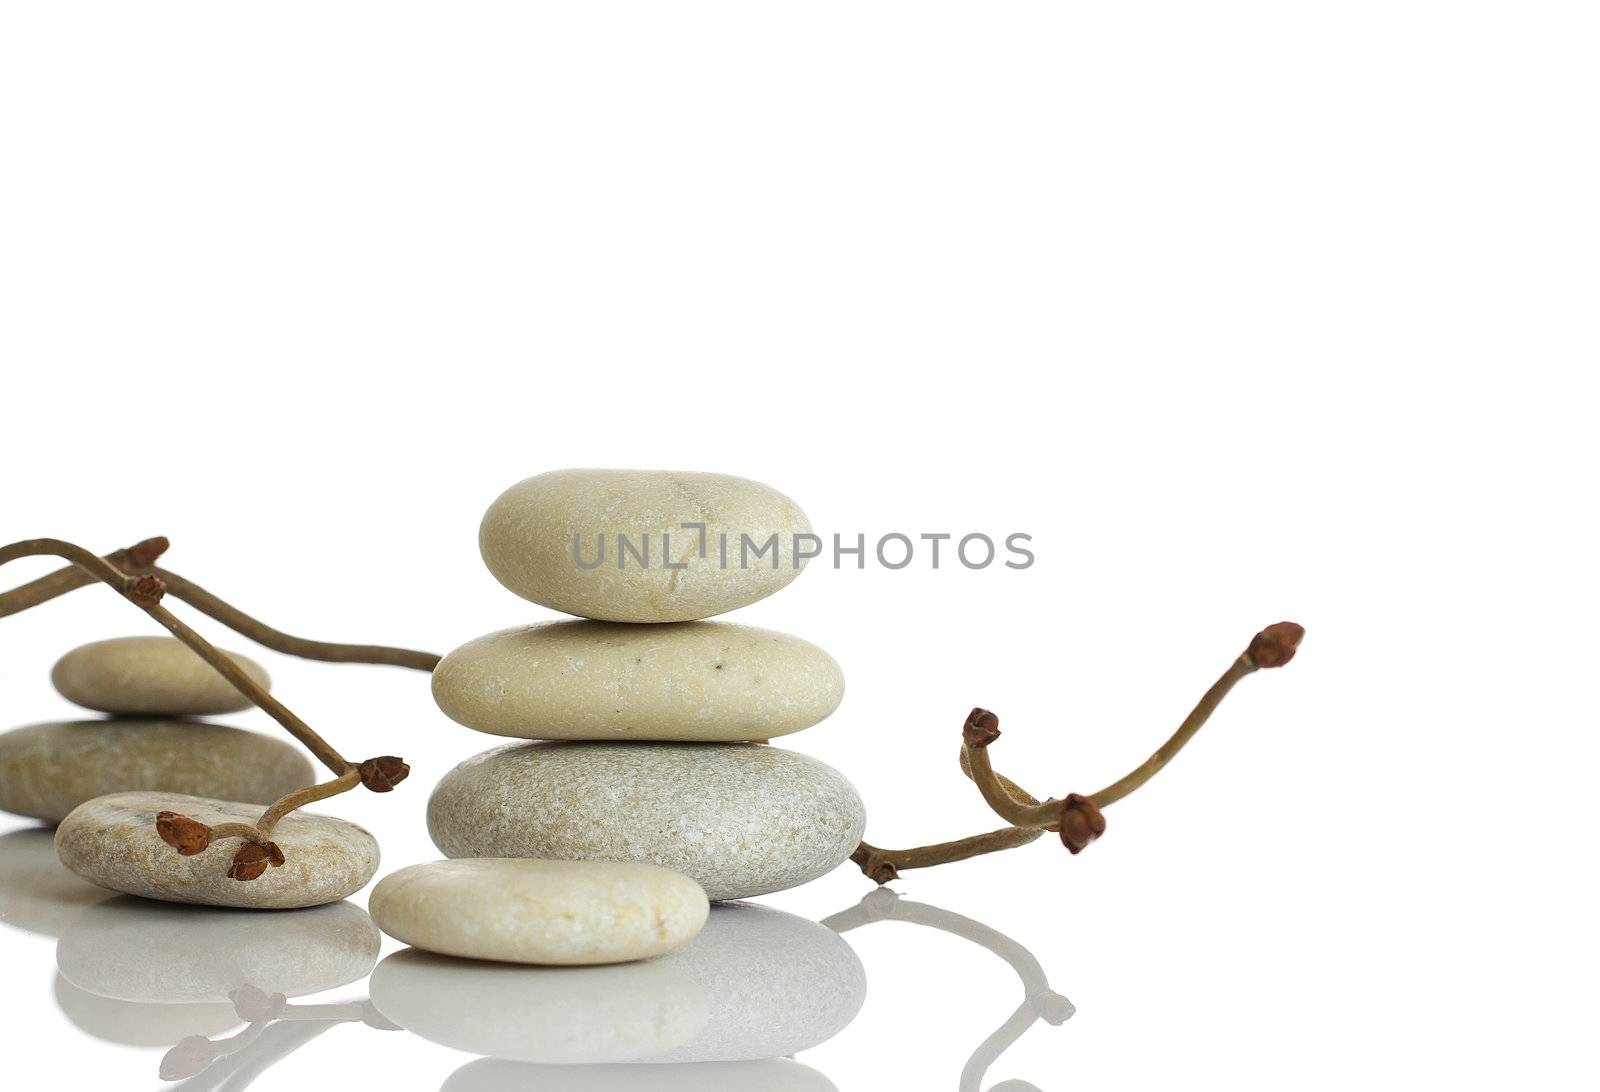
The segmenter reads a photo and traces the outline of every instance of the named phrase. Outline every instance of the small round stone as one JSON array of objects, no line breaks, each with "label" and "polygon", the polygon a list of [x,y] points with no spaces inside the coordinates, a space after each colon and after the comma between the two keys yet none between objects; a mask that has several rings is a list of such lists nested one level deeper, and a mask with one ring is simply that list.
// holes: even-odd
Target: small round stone
[{"label": "small round stone", "polygon": [[[93,642],[70,651],[53,666],[52,682],[64,698],[86,708],[121,715],[187,716],[236,712],[249,708],[253,703],[191,649],[176,638],[153,636],[133,636]],[[225,653],[263,688],[270,687],[270,677],[262,667],[238,653]]]},{"label": "small round stone", "polygon": [[838,771],[810,757],[760,744],[600,743],[520,743],[486,752],[460,764],[440,781],[429,801],[427,820],[432,840],[447,857],[513,857],[650,862],[681,872],[698,882],[713,901],[745,898],[798,886],[831,871],[855,850],[865,825],[864,807],[853,787]]},{"label": "small round stone", "polygon": [[369,910],[382,930],[402,942],[439,954],[494,961],[551,965],[588,965],[626,962],[665,954],[692,939],[704,924],[708,910],[707,896],[692,879],[662,867],[636,863],[538,860],[497,858],[440,861],[409,866],[382,879],[369,897]]},{"label": "small round stone", "polygon": [[152,1005],[237,1002],[241,991],[302,996],[337,988],[365,977],[375,967],[382,938],[368,914],[354,903],[340,902],[291,913],[274,911],[232,912],[119,897],[94,906],[77,917],[63,933],[56,950],[57,969],[73,985],[101,997]]},{"label": "small round stone", "polygon": [[0,734],[0,809],[56,823],[83,802],[106,794],[142,790],[179,793],[265,805],[313,781],[312,766],[302,751],[284,740],[250,731],[204,722],[162,718],[45,722]]},{"label": "small round stone", "polygon": [[712,742],[765,740],[806,729],[832,714],[842,699],[845,683],[839,666],[825,651],[799,638],[770,630],[719,622],[686,622],[650,626],[581,621],[531,625],[500,631],[467,643],[446,656],[432,674],[433,695],[442,710],[459,723],[485,733],[529,739],[580,740],[658,740]]},{"label": "small round stone", "polygon": [[131,792],[99,797],[80,805],[58,826],[55,846],[62,863],[87,880],[112,890],[169,902],[265,909],[280,909],[316,906],[345,898],[370,882],[380,860],[377,842],[369,832],[348,821],[296,811],[279,822],[271,837],[284,853],[285,863],[248,882],[229,878],[228,870],[239,839],[221,840],[202,853],[185,857],[161,840],[156,830],[156,815],[169,810],[211,826],[226,822],[255,823],[263,809],[249,804],[154,792]]},{"label": "small round stone", "polygon": [[511,591],[538,604],[585,618],[632,623],[685,621],[706,618],[748,605],[781,589],[800,574],[807,550],[796,546],[812,530],[804,513],[792,500],[762,483],[722,474],[616,469],[571,469],[545,473],[513,485],[491,504],[480,526],[480,552],[491,573]]},{"label": "small round stone", "polygon": [[530,968],[455,960],[412,949],[392,954],[379,963],[369,982],[373,1004],[384,1016],[418,1036],[456,1050],[529,1063],[571,1065],[618,1063],[706,1063],[770,1059],[809,1050],[840,1032],[855,1016],[865,1000],[866,975],[858,957],[845,940],[821,923],[763,906],[735,903],[712,908],[702,933],[678,950],[648,961],[589,968]]}]

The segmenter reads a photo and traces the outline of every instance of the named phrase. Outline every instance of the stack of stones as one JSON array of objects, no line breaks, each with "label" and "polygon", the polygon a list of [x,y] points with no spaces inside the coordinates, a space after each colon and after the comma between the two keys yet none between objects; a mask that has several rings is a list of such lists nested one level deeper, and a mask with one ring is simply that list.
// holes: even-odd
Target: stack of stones
[{"label": "stack of stones", "polygon": [[[251,703],[188,647],[173,638],[140,636],[100,641],[72,650],[55,665],[51,679],[62,697],[109,717],[38,724],[0,734],[0,809],[57,824],[83,802],[108,794],[135,791],[169,792],[265,805],[314,781],[310,762],[297,748],[279,739],[194,718],[243,711]],[[262,686],[270,685],[266,671],[246,657],[228,654]]]},{"label": "stack of stones", "polygon": [[765,743],[823,721],[843,698],[843,675],[832,657],[799,637],[741,625],[703,621],[771,595],[797,577],[805,558],[796,546],[811,528],[792,500],[760,483],[725,475],[631,470],[564,470],[526,479],[499,496],[482,521],[479,546],[488,568],[508,589],[535,603],[585,619],[520,626],[476,639],[446,656],[432,676],[434,698],[449,717],[479,732],[528,740],[485,752],[457,766],[437,786],[427,807],[430,836],[446,857],[628,862],[659,866],[695,880],[711,901],[740,899],[790,888],[819,877],[849,858],[866,823],[861,800],[845,777],[821,762]]}]

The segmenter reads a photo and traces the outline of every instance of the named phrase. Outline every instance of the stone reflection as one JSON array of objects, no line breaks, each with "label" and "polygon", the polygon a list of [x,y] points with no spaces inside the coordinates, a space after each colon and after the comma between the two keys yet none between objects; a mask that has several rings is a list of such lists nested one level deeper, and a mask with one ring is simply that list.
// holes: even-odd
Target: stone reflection
[{"label": "stone reflection", "polygon": [[758,1061],[791,1055],[830,1039],[854,1018],[865,998],[865,973],[854,951],[833,931],[805,918],[751,903],[714,906],[703,932],[684,948],[654,960],[603,967],[543,968],[465,961],[409,949],[387,957],[372,975],[371,996],[379,1011],[407,1030],[447,1047],[511,1061],[564,1066],[618,1063],[707,1063]]},{"label": "stone reflection", "polygon": [[381,934],[363,909],[347,901],[301,910],[248,911],[157,902],[119,895],[89,907],[69,922],[57,945],[57,968],[71,984],[104,998],[153,1004],[231,1002],[231,993],[243,987],[294,997],[335,988],[364,978],[377,960]]},{"label": "stone reflection", "polygon": [[[208,1071],[228,1075],[266,1056],[277,1057],[336,1023],[365,1018],[366,1011],[340,1006],[312,1006],[310,1014],[288,1003],[288,998],[325,991],[363,979],[376,962],[381,936],[364,910],[348,902],[292,911],[241,911],[156,902],[116,895],[82,910],[64,928],[57,946],[56,1001],[64,1017],[87,1034],[116,1044],[171,1047],[160,1066],[163,1080],[182,1080]],[[286,1014],[307,1026],[267,1034]],[[211,1040],[242,1024],[245,1029],[226,1040]]]},{"label": "stone reflection", "polygon": [[[1057,1027],[1077,1011],[1070,1001],[1050,988],[1044,970],[1032,953],[1008,936],[980,922],[940,908],[903,899],[889,888],[880,888],[866,895],[857,905],[823,920],[823,924],[842,933],[879,921],[897,921],[937,929],[963,938],[990,950],[1011,965],[1021,980],[1025,997],[1014,1013],[977,1047],[962,1070],[958,1085],[959,1092],[979,1092],[987,1071],[1002,1053],[1038,1020]],[[990,1092],[1039,1092],[1036,1086],[1020,1080],[1007,1080],[993,1087]]]},{"label": "stone reflection", "polygon": [[778,1058],[756,1061],[659,1064],[540,1065],[485,1058],[466,1064],[447,1079],[440,1092],[644,1092],[838,1092],[837,1087],[818,1071],[791,1059]]},{"label": "stone reflection", "polygon": [[396,1028],[378,1015],[367,1000],[337,1003],[290,1005],[283,996],[246,987],[234,992],[234,1021],[247,1021],[244,1028],[231,1036],[212,1038],[194,1033],[179,1040],[162,1058],[159,1074],[162,1080],[184,1082],[177,1087],[186,1089],[243,1088],[273,1064],[338,1024],[359,1022],[384,1031]]},{"label": "stone reflection", "polygon": [[113,893],[82,880],[61,864],[54,849],[54,829],[46,827],[31,827],[0,834],[0,922],[28,933],[55,938],[77,913],[94,904],[112,898]]}]

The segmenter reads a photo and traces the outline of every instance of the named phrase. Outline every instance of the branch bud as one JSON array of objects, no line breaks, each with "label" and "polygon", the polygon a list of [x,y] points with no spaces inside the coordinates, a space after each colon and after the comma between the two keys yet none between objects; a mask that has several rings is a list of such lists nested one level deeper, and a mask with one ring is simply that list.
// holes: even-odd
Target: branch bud
[{"label": "branch bud", "polygon": [[141,541],[128,548],[126,552],[128,564],[134,569],[150,567],[170,546],[169,540],[163,536],[157,536]]},{"label": "branch bud", "polygon": [[1279,622],[1265,628],[1252,640],[1246,654],[1259,668],[1267,669],[1280,667],[1291,661],[1305,633],[1304,627],[1294,622]]},{"label": "branch bud", "polygon": [[229,870],[227,874],[229,878],[239,881],[251,881],[258,878],[266,872],[269,866],[278,867],[284,863],[284,857],[280,848],[273,842],[269,842],[264,845],[246,841],[236,852]]},{"label": "branch bud", "polygon": [[137,605],[146,608],[158,605],[165,594],[165,583],[159,578],[151,574],[129,579],[124,593]]},{"label": "branch bud", "polygon": [[410,767],[401,758],[393,756],[381,756],[369,759],[360,764],[359,771],[361,780],[364,786],[373,792],[389,792],[409,775]]},{"label": "branch bud", "polygon": [[1077,793],[1071,793],[1063,800],[1060,824],[1060,838],[1071,854],[1076,855],[1101,836],[1106,831],[1106,821],[1100,809],[1089,799]]},{"label": "branch bud", "polygon": [[975,707],[968,716],[962,727],[963,740],[969,746],[976,748],[985,748],[1000,736],[999,720],[996,714],[980,707]]},{"label": "branch bud", "polygon": [[161,811],[156,818],[156,827],[159,837],[183,856],[196,855],[208,849],[211,839],[211,831],[209,826],[186,816],[170,811]]}]

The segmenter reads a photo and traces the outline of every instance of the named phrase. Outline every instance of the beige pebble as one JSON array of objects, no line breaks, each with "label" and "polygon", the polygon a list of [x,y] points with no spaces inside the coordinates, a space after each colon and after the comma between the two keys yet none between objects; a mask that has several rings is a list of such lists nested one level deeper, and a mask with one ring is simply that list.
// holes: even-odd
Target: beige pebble
[{"label": "beige pebble", "polygon": [[165,793],[133,792],[99,797],[82,804],[63,820],[56,832],[56,851],[64,864],[85,879],[112,890],[162,901],[263,909],[279,909],[315,906],[343,899],[369,883],[379,863],[378,843],[368,831],[345,820],[298,811],[281,820],[271,836],[284,853],[285,863],[248,882],[228,878],[231,856],[241,843],[236,839],[219,841],[202,853],[183,857],[158,837],[155,818],[161,811],[173,811],[211,826],[226,822],[256,822],[263,809],[249,804]]},{"label": "beige pebble", "polygon": [[531,739],[600,740],[747,741],[764,740],[804,730],[835,711],[845,691],[842,671],[830,655],[809,642],[779,632],[722,622],[686,622],[651,626],[577,620],[511,628],[473,640],[447,655],[432,674],[432,690],[439,707],[456,722],[485,733]]},{"label": "beige pebble", "polygon": [[756,904],[714,905],[700,934],[682,948],[655,959],[601,967],[533,968],[451,959],[412,949],[386,956],[373,973],[370,984],[372,1003],[386,1017],[421,1038],[458,1050],[528,1063],[572,1065],[618,1063],[722,1063],[773,1058],[809,1050],[844,1029],[861,1009],[866,993],[865,971],[846,940],[816,921]]},{"label": "beige pebble", "polygon": [[548,742],[516,744],[483,753],[457,766],[439,782],[429,801],[427,821],[434,842],[447,857],[511,857],[649,862],[684,873],[699,883],[713,901],[744,898],[797,886],[826,873],[849,857],[859,842],[866,818],[860,797],[840,773],[815,759],[771,746],[748,743],[709,744]]},{"label": "beige pebble", "polygon": [[466,958],[546,965],[591,965],[624,962],[657,956],[683,945],[700,931],[709,909],[706,895],[692,879],[661,867],[637,863],[512,859],[499,858],[438,861],[410,866],[383,878],[370,895],[369,910],[382,930],[397,939],[427,951]]},{"label": "beige pebble", "polygon": [[41,723],[0,734],[0,809],[57,823],[82,802],[105,794],[141,790],[172,792],[265,805],[312,782],[314,773],[305,753],[284,739],[211,723],[164,718],[129,718]]},{"label": "beige pebble", "polygon": [[[796,535],[811,533],[806,515],[790,498],[759,482],[721,474],[617,469],[567,469],[541,474],[514,485],[493,502],[480,525],[480,552],[491,573],[511,591],[536,603],[585,618],[632,623],[682,621],[707,618],[753,603],[783,588],[798,575],[805,562],[797,556]],[[648,548],[647,563],[623,549],[618,536],[623,536],[640,555]],[[685,524],[705,524],[703,533]],[[776,547],[760,554],[771,538]]]},{"label": "beige pebble", "polygon": [[[133,636],[93,642],[68,652],[53,666],[52,682],[63,697],[83,707],[107,713],[129,715],[184,716],[237,712],[249,708],[253,703],[184,643],[171,637]],[[263,687],[270,687],[270,677],[262,667],[239,653],[226,653]]]}]

